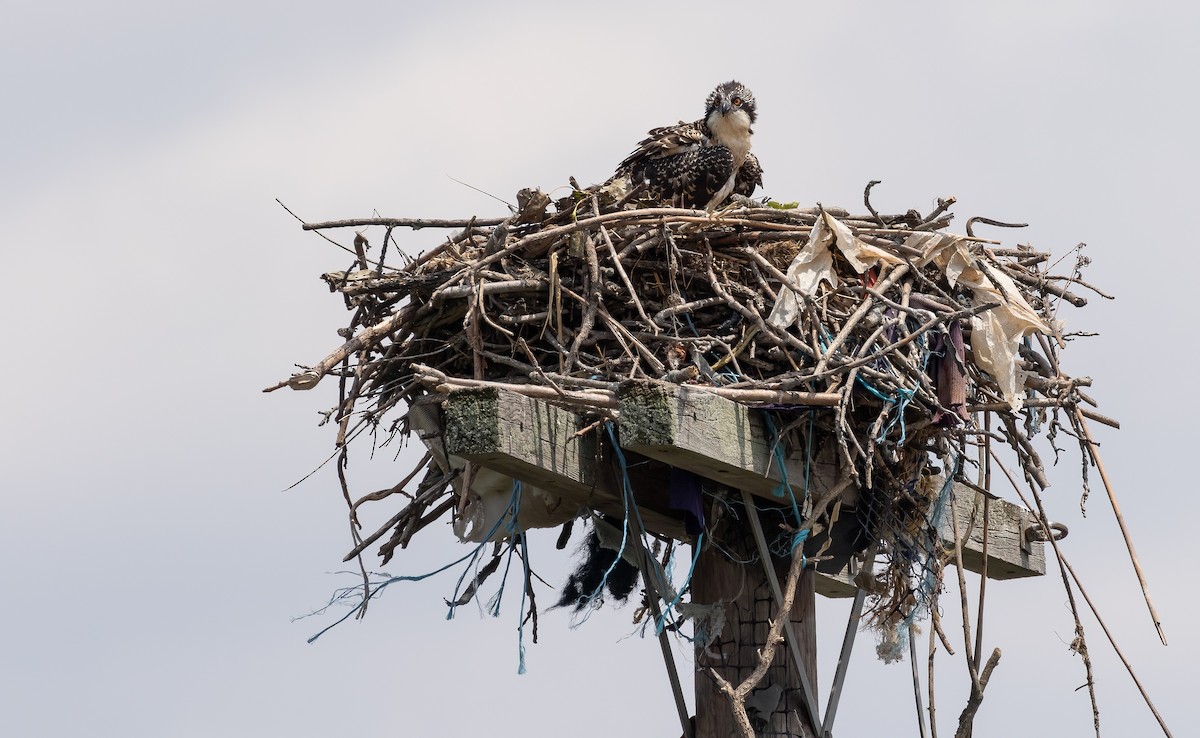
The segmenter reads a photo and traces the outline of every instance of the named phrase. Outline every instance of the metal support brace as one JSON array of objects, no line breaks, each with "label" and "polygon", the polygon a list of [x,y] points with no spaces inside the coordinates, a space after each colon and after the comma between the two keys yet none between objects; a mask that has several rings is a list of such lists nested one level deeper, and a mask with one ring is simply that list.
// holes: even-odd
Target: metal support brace
[{"label": "metal support brace", "polygon": [[[843,686],[865,603],[866,591],[860,587],[856,592],[847,624],[842,646],[830,692],[820,735],[824,738],[830,738],[833,724],[838,708]],[[870,578],[873,569],[876,546],[872,545],[867,552],[860,576]]]},{"label": "metal support brace", "polygon": [[[635,534],[634,538],[639,549],[640,568],[648,592],[647,603],[656,627],[663,617],[659,604],[660,583],[650,564],[652,558],[644,543],[644,530],[636,510],[627,510],[626,514]],[[686,705],[679,676],[665,627],[657,633],[683,732],[683,738],[694,738],[691,721]]]}]

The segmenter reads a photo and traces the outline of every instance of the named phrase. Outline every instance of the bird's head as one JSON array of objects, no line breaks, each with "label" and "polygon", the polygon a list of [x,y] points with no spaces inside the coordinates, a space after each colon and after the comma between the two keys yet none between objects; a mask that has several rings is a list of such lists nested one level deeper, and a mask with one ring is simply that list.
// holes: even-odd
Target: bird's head
[{"label": "bird's head", "polygon": [[718,119],[731,117],[742,118],[747,129],[756,119],[756,106],[754,97],[751,91],[739,82],[731,81],[720,84],[708,97],[706,103],[705,119],[712,128]]}]

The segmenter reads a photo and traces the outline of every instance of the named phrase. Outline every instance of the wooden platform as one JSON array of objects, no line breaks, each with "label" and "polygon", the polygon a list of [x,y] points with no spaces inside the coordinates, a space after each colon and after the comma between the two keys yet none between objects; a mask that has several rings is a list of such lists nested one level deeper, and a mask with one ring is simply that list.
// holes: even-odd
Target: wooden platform
[{"label": "wooden platform", "polygon": [[[630,468],[640,469],[632,486],[647,530],[681,540],[689,540],[680,517],[665,506],[665,476],[646,471],[645,458],[685,469],[713,482],[778,501],[774,494],[782,479],[760,412],[701,389],[659,382],[641,381],[622,384],[617,436]],[[442,408],[445,454],[468,460],[563,498],[569,503],[615,515],[623,515],[622,489],[614,474],[609,440],[573,411],[504,390],[483,388],[452,391]],[[1026,510],[998,498],[990,502],[987,576],[1001,580],[1045,573],[1044,542],[1026,540],[1025,531],[1032,521]],[[983,571],[982,495],[956,483],[951,507],[958,517],[960,534],[967,534],[963,547],[965,569]],[[810,470],[810,487],[816,494],[841,487],[844,500],[851,505],[858,492],[833,464],[814,464]],[[818,575],[816,592],[831,597],[851,597],[856,589],[848,570],[836,576]],[[803,458],[784,458],[790,482],[805,479]],[[944,542],[954,545],[948,514],[939,531]]]}]

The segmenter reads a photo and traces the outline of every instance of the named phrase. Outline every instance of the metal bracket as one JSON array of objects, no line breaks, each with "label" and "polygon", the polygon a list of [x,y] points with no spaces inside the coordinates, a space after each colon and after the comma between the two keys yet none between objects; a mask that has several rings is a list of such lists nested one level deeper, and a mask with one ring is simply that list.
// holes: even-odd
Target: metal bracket
[{"label": "metal bracket", "polygon": [[[1031,524],[1025,528],[1022,543],[1023,548],[1027,546],[1029,542],[1034,541],[1044,542],[1049,540],[1043,527],[1039,524]],[[1049,526],[1054,541],[1059,541],[1067,537],[1069,531],[1066,525],[1059,523],[1050,523]]]}]

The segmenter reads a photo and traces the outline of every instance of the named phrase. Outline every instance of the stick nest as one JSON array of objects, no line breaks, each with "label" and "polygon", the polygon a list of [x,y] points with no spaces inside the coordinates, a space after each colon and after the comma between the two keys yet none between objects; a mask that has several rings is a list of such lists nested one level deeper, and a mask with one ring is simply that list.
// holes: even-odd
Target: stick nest
[{"label": "stick nest", "polygon": [[[934,212],[879,215],[869,203],[868,214],[744,201],[719,212],[630,206],[624,192],[577,188],[557,203],[536,189],[521,191],[514,214],[499,221],[384,219],[305,224],[307,230],[368,226],[384,230],[378,260],[370,259],[367,235],[357,232],[352,267],[322,275],[330,290],[341,294],[351,315],[341,348],[276,387],[309,388],[329,373],[341,378],[339,404],[328,414],[339,423],[340,448],[364,430],[390,437],[410,434],[408,408],[459,387],[496,385],[562,405],[600,420],[615,417],[614,390],[623,379],[647,378],[706,387],[736,401],[771,408],[783,417],[779,441],[791,449],[809,449],[840,465],[875,502],[874,542],[889,563],[877,576],[876,623],[887,626],[929,600],[927,575],[940,561],[930,545],[941,472],[966,482],[967,446],[990,438],[1011,447],[1028,482],[1045,488],[1045,470],[1029,439],[1036,433],[1079,435],[1083,415],[1107,422],[1083,390],[1091,381],[1063,374],[1058,356],[1071,337],[1062,331],[1060,303],[1084,306],[1081,252],[1064,276],[1050,273],[1049,255],[1027,246],[1010,248],[973,236],[947,233],[953,199],[940,201]],[[440,467],[427,456],[405,482],[351,503],[356,555],[379,539],[384,562],[419,530],[452,510],[462,514],[453,488],[461,471]],[[423,467],[425,473],[405,507],[371,537],[358,534],[357,507],[402,491]],[[416,259],[396,252],[393,229],[450,228],[451,235]],[[984,431],[980,413],[995,413],[997,427]],[[829,521],[829,510],[808,510],[809,519]]]}]

